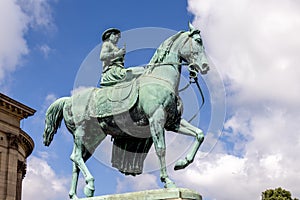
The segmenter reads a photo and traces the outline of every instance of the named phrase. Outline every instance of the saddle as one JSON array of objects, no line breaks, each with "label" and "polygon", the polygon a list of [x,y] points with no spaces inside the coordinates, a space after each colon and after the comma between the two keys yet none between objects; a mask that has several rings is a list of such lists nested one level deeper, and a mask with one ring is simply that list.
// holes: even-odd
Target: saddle
[{"label": "saddle", "polygon": [[107,117],[115,115],[120,114],[127,111],[134,106],[138,98],[138,85],[135,79],[129,82],[120,83],[116,85],[112,86],[108,86],[100,88],[87,88],[74,94],[72,97],[72,102],[73,111],[77,111],[74,113],[75,121],[78,122],[85,120],[88,118],[98,118]]},{"label": "saddle", "polygon": [[100,88],[95,88],[91,87],[78,90],[72,95],[70,103],[68,110],[72,109],[73,119],[75,123],[79,123],[88,120],[92,118],[100,118],[112,116],[120,114],[125,112],[129,110],[136,102],[138,97],[138,93],[137,84],[135,80],[131,80],[133,81],[118,84],[113,86],[108,86]]},{"label": "saddle", "polygon": [[126,101],[126,100],[131,94],[133,89],[136,89],[136,81],[130,81],[132,82],[127,82],[115,85],[115,86],[110,87],[107,94],[108,100],[112,102],[119,102]]}]

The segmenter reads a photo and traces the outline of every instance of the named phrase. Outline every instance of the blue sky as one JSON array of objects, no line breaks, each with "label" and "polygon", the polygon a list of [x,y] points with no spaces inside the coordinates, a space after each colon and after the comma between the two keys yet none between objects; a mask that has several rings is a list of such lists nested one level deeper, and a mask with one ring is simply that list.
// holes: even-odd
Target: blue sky
[{"label": "blue sky", "polygon": [[[22,122],[21,126],[35,141],[35,150],[28,160],[28,168],[23,190],[24,200],[34,199],[38,195],[42,200],[67,199],[71,178],[72,165],[69,158],[72,148],[72,137],[63,126],[59,130],[49,148],[43,147],[42,140],[45,110],[56,99],[63,96],[69,96],[75,84],[84,60],[100,43],[102,31],[110,27],[116,27],[127,33],[140,28],[151,27],[155,30],[162,28],[171,31],[187,30],[188,20],[201,30],[203,39],[212,67],[210,74],[203,78],[205,93],[209,101],[195,124],[207,131],[207,137],[194,162],[188,169],[177,173],[170,168],[170,175],[180,187],[187,187],[196,190],[203,195],[204,199],[233,200],[242,198],[248,200],[259,199],[261,192],[268,188],[282,187],[291,191],[294,196],[300,198],[300,185],[299,157],[300,144],[299,105],[300,99],[299,62],[300,45],[298,37],[300,33],[300,5],[297,0],[279,1],[228,0],[222,1],[213,0],[163,1],[142,1],[52,0],[0,0],[0,91],[5,94],[37,110],[36,114]],[[96,195],[151,189],[162,187],[156,169],[155,156],[151,154],[147,163],[146,173],[137,177],[126,177],[110,167],[108,158],[111,146],[109,140],[101,144],[102,148],[87,163],[96,180]],[[139,52],[129,52],[126,66],[145,64],[151,57],[153,49],[146,49]],[[190,140],[184,137],[167,134],[171,160],[176,158],[177,151],[172,149],[177,143],[189,146]],[[82,198],[84,182],[81,176],[78,192]],[[193,104],[188,95],[183,94],[186,105]],[[146,34],[143,39],[157,42],[157,38],[153,38]],[[220,139],[219,137],[220,121],[224,127]],[[100,71],[95,70],[95,77]],[[194,109],[187,106],[188,111]]]}]

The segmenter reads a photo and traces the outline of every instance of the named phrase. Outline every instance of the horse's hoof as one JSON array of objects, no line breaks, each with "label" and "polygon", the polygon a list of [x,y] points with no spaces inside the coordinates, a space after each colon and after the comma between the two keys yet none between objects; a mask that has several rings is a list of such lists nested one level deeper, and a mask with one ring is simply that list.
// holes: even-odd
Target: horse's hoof
[{"label": "horse's hoof", "polygon": [[87,197],[93,197],[94,195],[94,193],[95,189],[90,187],[88,186],[90,185],[86,185],[84,188],[84,193],[86,196]]},{"label": "horse's hoof", "polygon": [[77,198],[76,194],[69,194],[69,198],[73,200],[78,200],[78,196]]},{"label": "horse's hoof", "polygon": [[163,187],[168,188],[176,188],[176,186],[174,182],[172,181],[165,183],[165,186]]},{"label": "horse's hoof", "polygon": [[174,167],[174,170],[179,170],[183,169],[188,166],[189,163],[188,162],[186,159],[181,159],[177,161]]}]

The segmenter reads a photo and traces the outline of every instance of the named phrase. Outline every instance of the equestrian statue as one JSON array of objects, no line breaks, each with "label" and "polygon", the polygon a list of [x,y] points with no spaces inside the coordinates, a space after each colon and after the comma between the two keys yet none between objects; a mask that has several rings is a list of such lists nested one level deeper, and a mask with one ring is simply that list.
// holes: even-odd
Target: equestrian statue
[{"label": "equestrian statue", "polygon": [[[160,167],[160,178],[166,188],[176,187],[175,183],[170,179],[167,172],[165,155],[166,153],[165,130],[174,132],[194,137],[195,140],[185,158],[178,160],[174,166],[175,170],[183,169],[192,163],[199,148],[204,139],[204,135],[202,130],[192,125],[186,120],[182,118],[183,106],[178,90],[182,66],[186,66],[190,73],[190,78],[197,78],[197,74],[207,74],[209,67],[205,51],[199,31],[189,24],[189,30],[179,32],[165,40],[158,48],[145,68],[136,70],[122,68],[122,57],[126,50],[118,49],[110,54],[108,50],[101,53],[100,58],[104,63],[105,68],[104,75],[101,81],[101,87],[87,88],[74,93],[71,97],[63,97],[58,99],[50,105],[46,113],[45,126],[43,137],[45,146],[49,146],[63,119],[68,130],[74,138],[74,146],[70,158],[73,162],[73,168],[71,188],[69,194],[70,199],[78,199],[76,194],[79,172],[83,174],[86,184],[84,192],[87,197],[93,197],[95,189],[93,177],[85,163],[91,156],[97,147],[109,134],[112,138],[113,143],[112,158],[112,166],[127,175],[137,175],[142,173],[144,160],[153,144],[158,158]],[[118,29],[111,30],[101,36],[104,42],[113,35],[118,34]],[[111,80],[114,74],[109,70],[119,70],[120,81]],[[114,48],[115,43],[106,43],[110,48]],[[117,59],[110,63],[113,56]],[[114,69],[116,65],[120,67]]]}]

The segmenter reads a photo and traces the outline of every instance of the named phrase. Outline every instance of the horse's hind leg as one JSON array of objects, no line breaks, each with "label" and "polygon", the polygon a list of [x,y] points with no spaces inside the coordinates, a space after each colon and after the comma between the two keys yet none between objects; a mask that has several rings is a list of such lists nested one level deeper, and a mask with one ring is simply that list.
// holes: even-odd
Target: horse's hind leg
[{"label": "horse's hind leg", "polygon": [[181,119],[180,124],[180,128],[179,126],[178,132],[186,135],[193,136],[196,138],[196,139],[192,147],[185,158],[186,159],[181,159],[176,162],[174,169],[176,170],[183,169],[193,162],[194,159],[198,150],[204,139],[204,135],[201,129],[198,128],[192,125],[184,119]]},{"label": "horse's hind leg", "polygon": [[78,180],[79,173],[79,169],[75,163],[73,162],[72,180],[71,187],[70,192],[69,190],[69,195],[70,199],[74,199],[75,200],[79,198],[76,196],[76,192]]},{"label": "horse's hind leg", "polygon": [[[94,179],[90,172],[85,164],[83,157],[83,152],[85,149],[85,147],[83,145],[83,140],[84,130],[82,126],[78,126],[75,132],[74,133],[74,148],[70,158],[80,170],[83,174],[84,177],[87,184],[84,189],[84,192],[87,197],[92,197],[94,193],[95,188],[94,187]],[[76,173],[73,177],[75,179],[76,177]]]},{"label": "horse's hind leg", "polygon": [[[74,199],[77,200],[78,198],[76,194],[77,185],[78,181],[79,173],[80,169],[79,168],[75,163],[74,161],[73,163],[72,180],[71,188],[69,194],[70,199]],[[86,148],[82,148],[84,149],[83,154],[83,156],[84,154],[83,159],[85,163],[91,156],[91,155],[87,150]],[[74,148],[73,151],[75,151]],[[75,149],[75,144],[74,147]]]}]

